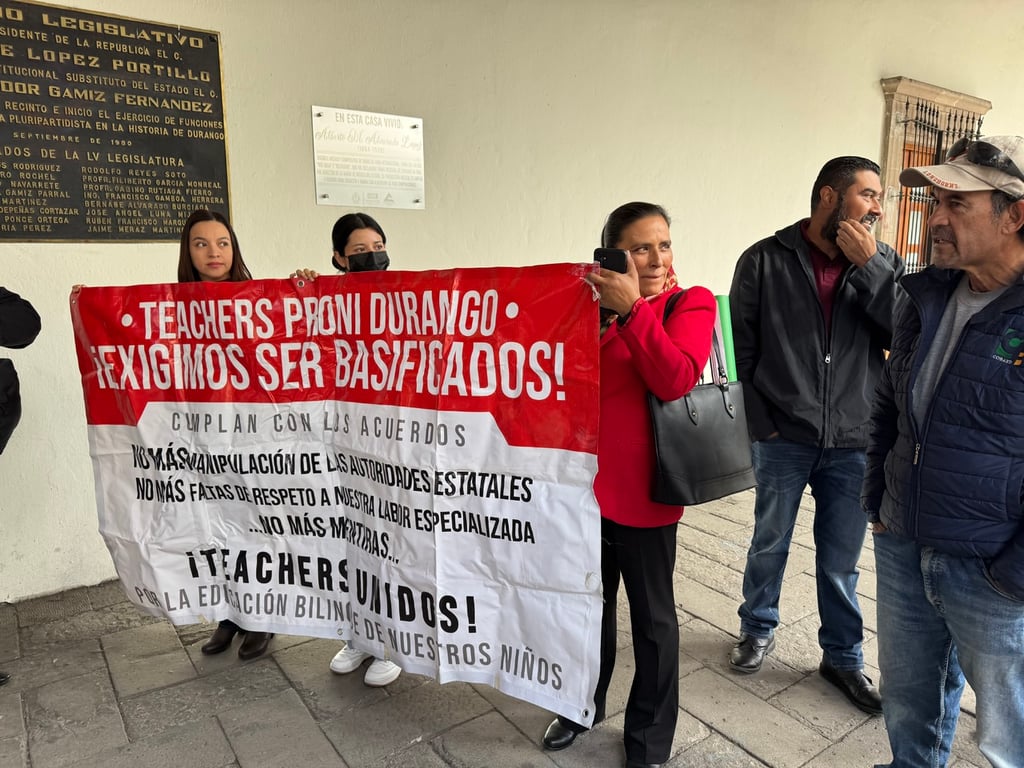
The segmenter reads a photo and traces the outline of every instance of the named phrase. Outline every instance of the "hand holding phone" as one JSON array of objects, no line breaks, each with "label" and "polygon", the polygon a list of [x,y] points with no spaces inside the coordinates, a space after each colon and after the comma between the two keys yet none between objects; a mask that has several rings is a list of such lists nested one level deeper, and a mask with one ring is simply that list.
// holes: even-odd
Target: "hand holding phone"
[{"label": "hand holding phone", "polygon": [[628,251],[622,249],[608,248],[595,248],[594,253],[594,260],[599,264],[601,269],[606,269],[624,274],[628,271],[627,267]]}]

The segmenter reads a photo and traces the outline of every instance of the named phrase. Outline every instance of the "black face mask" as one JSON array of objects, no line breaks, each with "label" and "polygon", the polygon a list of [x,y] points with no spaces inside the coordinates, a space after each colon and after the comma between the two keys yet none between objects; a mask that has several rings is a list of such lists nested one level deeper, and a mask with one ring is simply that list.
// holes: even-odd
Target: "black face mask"
[{"label": "black face mask", "polygon": [[348,272],[375,271],[382,271],[387,269],[390,263],[388,255],[384,249],[380,251],[371,251],[350,255],[348,258]]}]

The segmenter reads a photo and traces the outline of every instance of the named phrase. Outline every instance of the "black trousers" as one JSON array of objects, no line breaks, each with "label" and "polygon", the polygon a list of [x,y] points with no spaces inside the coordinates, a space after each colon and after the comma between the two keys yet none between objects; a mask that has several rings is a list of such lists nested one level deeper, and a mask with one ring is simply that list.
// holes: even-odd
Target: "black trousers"
[{"label": "black trousers", "polygon": [[[602,572],[604,599],[601,634],[601,663],[595,694],[595,724],[604,718],[607,693],[615,663],[617,630],[617,594],[621,577],[628,599],[636,670],[625,710],[624,743],[627,759],[645,763],[663,763],[669,760],[678,714],[678,668],[679,632],[674,600],[673,577],[676,549],[676,524],[654,528],[634,528],[602,519]],[[562,718],[564,726],[579,729],[583,727]]]}]

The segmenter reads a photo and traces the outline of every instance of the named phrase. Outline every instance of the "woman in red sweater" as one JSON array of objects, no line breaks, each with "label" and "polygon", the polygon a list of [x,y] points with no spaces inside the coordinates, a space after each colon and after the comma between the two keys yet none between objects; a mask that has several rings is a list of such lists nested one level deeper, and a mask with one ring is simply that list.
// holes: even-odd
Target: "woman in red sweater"
[{"label": "woman in red sweater", "polygon": [[[663,318],[667,297],[682,290],[675,283],[669,217],[661,206],[633,201],[610,213],[602,233],[603,246],[628,250],[626,274],[602,270],[588,278],[601,292],[601,306],[615,315],[603,324],[600,346],[601,375],[600,428],[595,492],[601,511],[604,608],[602,617],[601,664],[595,694],[595,724],[604,718],[607,691],[615,661],[617,620],[616,603],[620,578],[628,596],[636,671],[625,710],[624,743],[628,768],[654,767],[669,760],[678,711],[678,626],[672,582],[676,549],[676,525],[684,509],[651,501],[650,492],[655,460],[647,397],[649,391],[663,400],[679,399],[696,385],[709,356],[717,304],[707,288],[693,286],[678,300],[668,318]],[[567,748],[585,728],[560,716],[549,725],[542,743],[551,750]]]}]

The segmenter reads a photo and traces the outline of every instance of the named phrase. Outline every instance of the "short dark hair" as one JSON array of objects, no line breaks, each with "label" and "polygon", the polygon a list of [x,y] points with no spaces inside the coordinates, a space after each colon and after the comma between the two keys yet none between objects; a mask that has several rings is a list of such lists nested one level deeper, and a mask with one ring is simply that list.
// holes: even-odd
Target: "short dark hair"
[{"label": "short dark hair", "polygon": [[608,215],[601,234],[601,247],[615,248],[621,240],[623,231],[638,220],[652,216],[660,216],[670,226],[671,221],[665,209],[660,205],[644,202],[630,202],[617,208]]},{"label": "short dark hair", "polygon": [[[1007,193],[1000,190],[993,190],[991,198],[991,204],[993,217],[997,218],[1014,203],[1020,201],[1021,197],[1015,197]],[[1024,242],[1024,227],[1017,229],[1017,236]]]},{"label": "short dark hair", "polygon": [[230,236],[232,247],[232,265],[227,280],[233,282],[238,282],[253,279],[244,261],[236,235],[227,218],[218,212],[202,209],[196,209],[187,219],[182,231],[180,243],[180,251],[178,267],[178,282],[198,282],[202,280],[192,262],[189,243],[191,229],[197,223],[205,221],[216,221],[225,226]]},{"label": "short dark hair", "polygon": [[841,196],[854,181],[856,174],[861,171],[872,171],[880,176],[880,166],[872,160],[857,156],[841,156],[829,160],[821,169],[812,187],[811,202],[811,211],[815,212],[820,202],[820,191],[826,186],[833,187]]},{"label": "short dark hair", "polygon": [[[332,242],[333,250],[343,256],[350,235],[356,230],[366,228],[371,229],[378,233],[385,245],[387,241],[385,233],[379,223],[368,214],[360,212],[346,214],[340,217],[333,226],[332,233]],[[332,256],[332,263],[335,268],[341,269]]]}]

